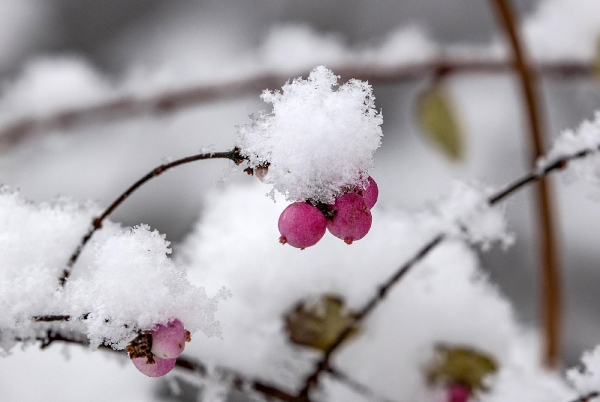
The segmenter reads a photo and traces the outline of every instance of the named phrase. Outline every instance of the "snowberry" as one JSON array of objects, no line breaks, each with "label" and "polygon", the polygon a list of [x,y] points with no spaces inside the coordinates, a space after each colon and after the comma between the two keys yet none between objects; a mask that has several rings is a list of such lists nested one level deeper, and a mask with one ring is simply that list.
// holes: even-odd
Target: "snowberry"
[{"label": "snowberry", "polygon": [[447,398],[447,402],[467,402],[469,398],[470,394],[470,390],[467,386],[460,384],[452,384],[448,389]]},{"label": "snowberry", "polygon": [[321,211],[314,206],[305,202],[295,202],[287,207],[281,214],[278,222],[278,226],[281,236],[279,240],[282,244],[289,244],[294,247],[302,249],[316,244],[323,236],[326,230],[327,224],[327,220]]},{"label": "snowberry", "polygon": [[164,359],[176,358],[181,355],[184,349],[187,336],[183,325],[181,321],[176,319],[165,325],[158,325],[152,332],[152,348],[151,350],[154,355]]},{"label": "snowberry", "polygon": [[147,376],[152,377],[160,377],[165,375],[169,372],[174,368],[176,362],[176,358],[165,359],[159,358],[161,357],[153,356],[154,363],[149,363],[147,357],[139,357],[131,359],[134,365],[139,371]]},{"label": "snowberry", "polygon": [[343,240],[349,244],[364,237],[370,229],[372,221],[372,216],[361,195],[354,193],[347,193],[338,197],[335,202],[330,208],[335,212],[334,218],[327,222],[327,229],[335,236]]},{"label": "snowberry", "polygon": [[376,204],[378,197],[378,187],[376,182],[370,176],[368,179],[368,184],[366,188],[362,191],[362,195],[367,208],[371,209]]}]

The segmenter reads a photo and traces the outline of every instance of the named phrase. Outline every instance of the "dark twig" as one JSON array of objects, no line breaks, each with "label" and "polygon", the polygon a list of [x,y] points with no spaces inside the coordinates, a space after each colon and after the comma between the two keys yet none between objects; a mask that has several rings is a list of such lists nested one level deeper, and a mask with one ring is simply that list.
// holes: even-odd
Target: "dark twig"
[{"label": "dark twig", "polygon": [[238,147],[230,151],[203,153],[179,159],[169,163],[158,166],[136,182],[131,186],[120,196],[99,216],[93,219],[92,226],[87,233],[82,239],[80,243],[72,254],[62,275],[59,280],[63,287],[70,275],[72,268],[76,262],[84,247],[96,231],[101,228],[104,220],[121,204],[134,192],[146,182],[172,168],[185,164],[201,160],[212,159],[228,159],[239,165],[245,159],[240,153]]},{"label": "dark twig", "polygon": [[[311,390],[317,386],[321,374],[330,370],[330,361],[332,356],[352,333],[354,329],[358,327],[383,300],[392,287],[398,283],[411,269],[441,243],[446,238],[446,234],[440,233],[418,250],[415,255],[396,270],[377,290],[353,319],[339,334],[335,340],[331,343],[315,366],[314,370],[305,380],[304,386],[300,391],[298,395],[299,400],[308,398]],[[541,168],[528,173],[507,186],[502,190],[488,197],[488,205],[494,205],[528,185],[537,182],[552,172],[564,169],[570,161],[582,158],[599,151],[598,149],[582,151],[572,155],[557,159]]]},{"label": "dark twig", "polygon": [[[259,381],[246,378],[234,370],[228,368],[220,367],[217,370],[221,372],[231,379],[232,387],[241,391],[245,391],[251,389],[263,395],[268,398],[275,398],[284,401],[291,402],[295,401],[295,397],[287,392],[268,384]],[[48,331],[46,336],[37,338],[41,343],[40,348],[45,349],[54,342],[61,342],[86,346],[90,345],[88,339],[84,336],[71,336],[58,332]],[[176,367],[180,369],[190,371],[196,373],[201,377],[205,377],[209,375],[209,371],[206,366],[201,361],[185,356],[180,356],[176,362]],[[124,353],[113,349],[110,346],[102,345],[101,349],[112,352],[119,353]]]},{"label": "dark twig", "polygon": [[[64,130],[79,124],[88,124],[128,119],[148,115],[162,115],[200,104],[239,97],[257,92],[267,88],[278,88],[292,76],[306,76],[308,71],[299,71],[294,74],[261,73],[244,79],[209,85],[200,85],[186,89],[169,91],[145,98],[138,98],[130,96],[90,106],[65,110],[47,117],[25,117],[0,129],[0,147],[17,144],[36,132],[44,130]],[[367,80],[372,84],[386,84],[414,80],[433,75],[469,73],[503,74],[512,71],[512,64],[502,60],[462,60],[451,58],[439,58],[421,63],[402,64],[384,67],[376,65],[361,64],[354,66],[331,66],[344,81],[352,78]],[[568,61],[557,63],[540,63],[535,68],[539,75],[555,78],[592,76],[594,72],[593,63]]]},{"label": "dark twig", "polygon": [[[556,368],[560,357],[560,335],[561,285],[556,243],[556,238],[553,221],[552,192],[549,181],[541,179],[535,189],[537,193],[537,205],[539,232],[540,236],[539,243],[540,266],[542,286],[541,297],[542,320],[545,337],[544,363],[547,367]],[[512,49],[514,58],[514,66],[518,74],[521,86],[528,119],[530,136],[533,147],[530,160],[532,165],[543,153],[543,136],[541,112],[541,108],[537,92],[538,80],[534,69],[527,62],[522,38],[517,28],[519,24],[508,0],[492,0]]]},{"label": "dark twig", "polygon": [[333,368],[328,368],[327,373],[329,374],[335,379],[342,383],[343,383],[357,393],[367,398],[371,401],[386,402],[392,402],[391,400],[379,395],[368,386],[352,378],[345,373]]},{"label": "dark twig", "polygon": [[593,399],[600,397],[600,392],[594,391],[595,392],[591,392],[585,395],[583,395],[569,402],[588,402],[592,400]]}]

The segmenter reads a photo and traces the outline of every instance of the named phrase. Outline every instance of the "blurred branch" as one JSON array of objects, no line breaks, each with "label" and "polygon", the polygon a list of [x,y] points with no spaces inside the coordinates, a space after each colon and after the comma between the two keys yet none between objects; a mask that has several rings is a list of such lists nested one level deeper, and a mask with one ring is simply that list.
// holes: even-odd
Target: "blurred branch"
[{"label": "blurred branch", "polygon": [[[560,355],[560,339],[561,287],[555,234],[553,221],[554,213],[552,205],[552,189],[548,180],[540,180],[535,189],[537,193],[537,204],[539,236],[539,260],[542,284],[541,297],[542,320],[545,339],[544,363],[546,367],[553,368],[557,367]],[[518,74],[521,86],[528,119],[530,136],[533,149],[530,159],[531,166],[544,153],[540,98],[537,93],[538,80],[535,71],[527,62],[523,45],[523,41],[517,29],[518,25],[515,15],[508,0],[492,0],[496,11],[511,45],[514,57],[514,67]]]},{"label": "blurred branch", "polygon": [[[39,131],[64,130],[74,126],[122,120],[143,116],[159,116],[202,104],[235,98],[259,92],[266,88],[278,88],[291,77],[308,75],[308,71],[299,71],[293,74],[261,73],[250,77],[216,84],[205,84],[179,90],[168,91],[144,98],[129,96],[84,107],[67,109],[46,117],[31,116],[22,118],[0,129],[0,146],[5,148],[18,143]],[[389,84],[415,80],[434,75],[468,73],[505,74],[513,71],[513,63],[501,60],[491,60],[446,58],[442,57],[426,62],[383,66],[363,64],[334,67],[335,72],[345,81],[352,78],[369,81],[370,84]],[[594,74],[593,62],[565,61],[566,62],[539,63],[535,68],[538,74],[551,78],[590,77]]]},{"label": "blurred branch", "polygon": [[600,392],[595,391],[579,397],[578,398],[571,401],[569,402],[588,402],[595,398],[600,397]]},{"label": "blurred branch", "polygon": [[[253,390],[263,395],[268,398],[275,398],[282,401],[294,402],[295,397],[288,393],[275,387],[259,381],[246,378],[234,370],[222,367],[218,367],[216,370],[228,377],[231,381],[232,387],[241,391]],[[35,340],[42,342],[40,346],[43,350],[55,342],[61,342],[85,346],[89,346],[89,340],[84,336],[77,336],[77,334],[69,336],[59,332],[49,331],[45,337],[39,337]],[[180,369],[190,371],[196,373],[202,377],[207,377],[209,373],[207,366],[199,360],[184,356],[180,356],[176,362],[176,366]],[[122,351],[115,350],[106,345],[99,346],[103,350],[118,353],[122,353]]]},{"label": "blurred branch", "polygon": [[[304,386],[297,397],[301,400],[308,398],[311,390],[317,386],[321,373],[329,371],[331,366],[330,361],[333,355],[339,348],[373,311],[383,301],[390,290],[418,263],[446,239],[446,234],[440,233],[418,250],[415,255],[401,266],[383,283],[378,287],[376,292],[356,314],[351,322],[340,332],[335,340],[331,343],[315,366],[314,370],[305,380]],[[570,161],[583,158],[599,151],[599,149],[588,149],[558,159],[538,169],[532,171],[511,183],[503,189],[488,197],[488,205],[493,206],[526,186],[539,181],[552,172],[562,170],[567,167]]]},{"label": "blurred branch", "polygon": [[386,398],[375,393],[371,388],[364,384],[350,377],[345,373],[333,368],[329,368],[327,371],[333,378],[343,383],[355,392],[367,398],[371,401],[378,402],[393,402]]},{"label": "blurred branch", "polygon": [[71,256],[59,280],[63,287],[70,275],[72,269],[83,249],[94,233],[101,228],[104,220],[121,204],[134,192],[145,183],[172,168],[185,164],[201,160],[214,159],[228,159],[232,161],[236,164],[240,164],[244,159],[239,152],[239,148],[234,148],[233,150],[224,152],[212,152],[199,154],[179,159],[169,163],[158,166],[133,184],[120,196],[99,216],[92,220],[92,226],[83,238]]}]

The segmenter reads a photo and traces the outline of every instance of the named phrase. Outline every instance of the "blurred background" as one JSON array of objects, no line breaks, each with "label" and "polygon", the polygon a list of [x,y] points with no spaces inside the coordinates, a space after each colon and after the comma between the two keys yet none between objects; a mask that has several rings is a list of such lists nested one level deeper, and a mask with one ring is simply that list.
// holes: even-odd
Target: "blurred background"
[{"label": "blurred background", "polygon": [[[64,110],[78,109],[125,98],[141,99],[193,87],[226,83],[270,72],[293,79],[319,64],[335,67],[416,63],[440,56],[500,60],[507,52],[490,2],[475,0],[380,0],[376,2],[353,0],[267,0],[245,1],[221,0],[180,1],[0,0],[0,136],[16,122],[46,118]],[[447,75],[439,82],[431,74],[374,85],[376,104],[384,116],[382,148],[376,153],[373,175],[378,181],[382,208],[420,211],[444,193],[453,179],[480,180],[492,186],[502,186],[530,169],[529,145],[519,89],[514,75],[469,72]],[[64,127],[32,125],[21,141],[4,141],[0,147],[0,183],[16,188],[37,203],[62,196],[82,201],[91,199],[105,206],[149,169],[167,160],[197,153],[202,149],[227,150],[233,146],[237,125],[248,124],[250,115],[265,107],[256,90],[207,102],[199,102],[164,113],[141,113],[133,119],[77,119]],[[597,190],[556,177],[552,178],[564,291],[564,364],[576,363],[582,351],[600,343],[600,276],[597,240],[600,236],[600,219]],[[68,348],[71,361],[56,357],[58,348],[40,354],[30,348],[0,360],[0,392],[4,401],[39,400],[39,391],[31,377],[52,395],[48,400],[75,401],[89,382],[78,373],[114,384],[114,395],[99,389],[100,400],[150,400],[168,397],[164,387],[144,378],[124,376],[122,370],[105,369],[114,366],[112,358]],[[202,212],[203,194],[208,187],[247,180],[246,175],[229,173],[226,163],[217,161],[179,168],[145,186],[111,217],[127,226],[147,222],[176,244],[183,239]],[[597,0],[514,0],[532,57],[537,61],[593,63],[600,30],[600,10]],[[505,208],[517,242],[507,250],[496,248],[481,254],[483,267],[514,304],[519,320],[534,327],[539,321],[535,207],[530,189],[511,197]],[[574,127],[600,109],[600,88],[596,76],[543,77],[541,88],[546,145],[565,128]],[[451,157],[418,128],[419,98],[434,85],[443,89],[457,122],[462,149],[459,156]],[[146,394],[124,392],[134,381],[144,385]]]}]

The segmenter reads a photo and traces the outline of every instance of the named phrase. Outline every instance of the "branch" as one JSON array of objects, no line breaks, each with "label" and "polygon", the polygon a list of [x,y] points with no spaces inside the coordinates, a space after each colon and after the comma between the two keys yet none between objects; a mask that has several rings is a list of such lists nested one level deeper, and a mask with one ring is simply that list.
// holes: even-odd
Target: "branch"
[{"label": "branch", "polygon": [[345,373],[333,368],[328,368],[327,373],[329,374],[335,379],[343,383],[357,393],[367,398],[371,401],[384,402],[393,402],[386,398],[375,393],[371,388],[364,384],[350,377]]},{"label": "branch", "polygon": [[[539,232],[541,236],[539,243],[540,266],[542,283],[541,297],[542,319],[545,337],[545,343],[544,364],[549,368],[557,368],[560,352],[560,322],[561,300],[561,286],[556,243],[556,237],[554,232],[552,199],[550,183],[542,179],[535,188],[537,193]],[[538,81],[533,68],[529,66],[526,60],[523,42],[518,31],[516,18],[508,0],[493,0],[498,16],[501,21],[512,48],[514,56],[514,66],[518,73],[521,86],[528,119],[530,136],[533,147],[533,151],[530,159],[532,164],[543,154],[543,141],[541,108],[536,90]]]},{"label": "branch", "polygon": [[[311,390],[317,386],[321,374],[330,370],[330,361],[333,355],[355,330],[385,298],[389,291],[418,263],[440,244],[447,237],[445,233],[440,233],[418,250],[415,255],[396,270],[392,276],[379,286],[376,292],[359,311],[351,322],[340,332],[335,340],[331,343],[315,366],[314,370],[305,380],[304,386],[298,394],[299,399],[308,399]],[[562,170],[567,167],[570,161],[580,159],[596,152],[600,149],[588,149],[569,156],[562,157],[543,167],[532,171],[519,178],[488,198],[488,205],[493,206],[521,189],[540,180],[552,172]]]},{"label": "branch", "polygon": [[[217,370],[228,376],[232,381],[232,387],[241,391],[245,391],[251,389],[263,395],[268,398],[276,398],[282,401],[292,402],[295,401],[295,397],[285,391],[265,383],[255,380],[249,379],[232,369],[222,367],[218,367]],[[54,342],[61,342],[85,346],[89,346],[89,342],[86,337],[68,336],[59,332],[48,331],[47,336],[37,338],[41,343],[40,348],[45,349]],[[180,369],[190,371],[196,373],[202,377],[207,377],[209,373],[206,365],[200,361],[186,356],[180,356],[176,362],[176,367]],[[122,351],[117,351],[106,345],[103,345],[99,347],[103,350],[121,354]]]},{"label": "branch", "polygon": [[[162,115],[201,104],[235,98],[261,91],[265,88],[278,88],[292,76],[306,76],[308,71],[298,71],[294,74],[260,73],[243,79],[209,85],[200,85],[185,89],[168,91],[144,98],[129,96],[89,106],[67,109],[46,117],[24,117],[0,129],[0,148],[17,144],[39,131],[64,130],[73,126],[122,120],[151,115]],[[372,64],[362,64],[333,67],[343,80],[354,78],[367,81],[371,84],[386,84],[421,79],[427,76],[464,73],[482,73],[501,74],[510,73],[513,69],[512,63],[501,60],[465,60],[441,57],[426,62],[394,65],[385,67]],[[539,75],[555,78],[593,76],[594,68],[591,62],[568,61],[552,63],[540,63],[535,67]]]},{"label": "branch", "polygon": [[80,243],[72,254],[63,273],[59,280],[63,288],[70,275],[72,269],[84,247],[96,231],[101,228],[104,220],[136,190],[151,179],[160,175],[166,171],[177,166],[201,160],[212,159],[228,159],[232,161],[236,164],[240,164],[245,158],[240,154],[238,147],[226,152],[216,152],[204,153],[182,158],[166,164],[161,165],[151,171],[132,185],[120,196],[99,216],[93,219],[91,227]]},{"label": "branch", "polygon": [[584,395],[583,395],[569,402],[588,402],[595,398],[600,397],[600,392],[594,391]]}]

